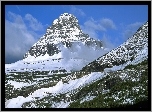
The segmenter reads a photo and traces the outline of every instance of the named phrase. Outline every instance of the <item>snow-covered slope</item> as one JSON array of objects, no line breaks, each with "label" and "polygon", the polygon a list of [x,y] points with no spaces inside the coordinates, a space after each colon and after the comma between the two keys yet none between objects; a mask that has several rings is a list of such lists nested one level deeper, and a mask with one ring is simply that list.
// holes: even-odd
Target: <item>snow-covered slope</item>
[{"label": "snow-covered slope", "polygon": [[[125,42],[123,44],[97,59],[83,68],[82,71],[73,72],[68,74],[57,74],[42,78],[42,84],[44,84],[46,78],[49,78],[48,82],[51,82],[51,85],[47,83],[47,87],[42,85],[38,87],[33,85],[38,83],[33,82],[32,84],[25,83],[23,84],[22,82],[18,83],[15,81],[9,81],[14,80],[17,76],[20,80],[21,76],[26,76],[22,80],[26,78],[31,80],[28,82],[32,82],[33,78],[37,78],[42,73],[36,75],[31,73],[31,77],[27,74],[14,73],[6,76],[7,81],[5,81],[8,92],[10,92],[9,83],[13,86],[14,84],[13,90],[18,94],[14,96],[7,94],[5,105],[6,108],[47,108],[61,108],[65,108],[73,105],[73,107],[77,106],[80,107],[94,105],[93,107],[109,107],[114,106],[110,104],[124,104],[128,103],[132,104],[140,100],[147,99],[148,95],[148,91],[147,87],[148,83],[148,49],[148,21],[142,26],[141,26],[137,32]],[[27,70],[33,68],[37,71],[46,70],[51,70],[66,69],[72,70],[78,66],[82,65],[89,60],[91,60],[89,57],[81,56],[81,59],[77,54],[77,52],[82,53],[81,48],[85,49],[87,51],[82,44],[76,44],[75,47],[66,48],[62,46],[62,50],[57,54],[50,56],[47,54],[45,54],[42,59],[41,56],[37,57],[30,56],[30,55],[26,58],[13,64],[6,64],[6,71],[14,69],[18,70],[22,68]],[[21,90],[16,92],[14,89],[24,86],[25,88]],[[96,51],[93,49],[91,53],[96,55]],[[95,101],[87,104],[87,102],[91,100]],[[70,49],[71,50],[70,54],[66,55]],[[23,90],[28,93],[23,95]],[[128,65],[132,64],[131,69]],[[29,86],[33,89],[26,88],[28,86]],[[63,57],[67,55],[67,58]],[[10,78],[11,75],[14,78]],[[23,69],[19,71],[24,71]]]},{"label": "snow-covered slope", "polygon": [[102,71],[106,68],[110,68],[114,66],[118,66],[124,64],[136,64],[148,58],[148,22],[147,22],[139,28],[136,33],[125,42],[118,47],[112,50],[106,54],[100,57],[94,61],[90,63],[81,70],[88,71]]},{"label": "snow-covered slope", "polygon": [[[80,48],[82,47],[76,49],[76,51],[72,52],[71,53],[70,49],[65,49],[61,52],[57,53],[59,54],[54,54],[53,56],[49,56],[48,54],[43,55],[45,56],[40,56],[36,58],[32,56],[28,56],[28,57],[22,60],[20,60],[14,63],[10,64],[5,64],[5,73],[11,72],[16,71],[14,72],[33,71],[44,71],[61,70],[66,70],[68,72],[72,71],[76,71],[82,69],[82,67],[86,65],[98,57],[104,54],[109,51],[103,50],[93,50],[90,48],[84,47],[83,45],[84,49]],[[89,58],[88,56],[91,51],[92,51],[92,55],[91,53]]]},{"label": "snow-covered slope", "polygon": [[[85,76],[81,78],[73,80],[71,80],[66,84],[64,83],[63,85],[62,78],[55,86],[47,88],[42,88],[37,90],[33,93],[27,97],[26,98],[22,96],[18,96],[17,98],[10,99],[5,102],[5,107],[8,108],[21,108],[22,104],[26,102],[28,102],[34,100],[34,98],[39,97],[41,99],[46,96],[49,94],[47,93],[52,93],[55,97],[58,94],[62,93],[66,93],[78,88],[85,86],[85,85],[97,80],[98,78],[98,80],[104,77],[104,74],[99,72],[95,73],[92,73]],[[55,107],[60,107],[58,106],[57,106]],[[50,106],[51,108],[51,105]]]}]

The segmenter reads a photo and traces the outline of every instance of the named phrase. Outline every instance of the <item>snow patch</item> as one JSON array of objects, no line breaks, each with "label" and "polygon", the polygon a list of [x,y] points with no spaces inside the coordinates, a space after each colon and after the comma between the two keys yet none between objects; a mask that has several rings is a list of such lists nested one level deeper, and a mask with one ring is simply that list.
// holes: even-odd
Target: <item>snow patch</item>
[{"label": "snow patch", "polygon": [[34,99],[27,97],[29,98],[26,98],[22,96],[18,96],[17,98],[13,98],[6,101],[5,106],[7,108],[21,108],[21,107],[24,102],[28,102]]},{"label": "snow patch", "polygon": [[129,98],[125,99],[123,102],[123,104],[128,104],[126,103],[133,104],[134,102],[134,100]]},{"label": "snow patch", "polygon": [[57,103],[54,102],[51,107],[54,108],[67,108],[71,102],[66,102],[62,101]]},{"label": "snow patch", "polygon": [[80,101],[80,103],[84,103],[83,102],[92,100],[97,96],[86,96],[85,98]]},{"label": "snow patch", "polygon": [[12,81],[8,81],[8,85],[9,84],[13,85],[15,89],[18,88],[25,87],[26,86],[30,86],[34,84],[32,82],[32,84],[21,82]]}]

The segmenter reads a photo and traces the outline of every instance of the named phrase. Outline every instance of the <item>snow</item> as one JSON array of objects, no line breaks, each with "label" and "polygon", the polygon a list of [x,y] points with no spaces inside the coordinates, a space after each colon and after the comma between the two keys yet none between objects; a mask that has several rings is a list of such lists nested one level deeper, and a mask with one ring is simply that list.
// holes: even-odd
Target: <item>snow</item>
[{"label": "snow", "polygon": [[[73,43],[73,47],[69,49],[68,49],[63,46],[60,47],[61,50],[62,51],[57,54],[52,55],[54,56],[50,56],[47,54],[43,55],[45,56],[40,56],[35,58],[34,56],[30,56],[30,55],[26,58],[24,59],[11,64],[5,64],[5,73],[9,73],[12,69],[12,71],[17,70],[17,72],[32,71],[32,70],[35,71],[35,70],[40,71],[44,71],[59,70],[59,68],[66,69],[64,70],[70,71],[72,70],[77,71],[82,69],[82,67],[83,67],[98,57],[108,52],[102,49],[97,51],[87,47],[80,42],[75,42],[77,43]],[[91,54],[89,53],[92,52]]]},{"label": "snow", "polygon": [[[14,98],[9,100],[9,104],[7,101],[6,103],[6,107],[9,108],[21,108],[21,105],[26,102],[30,101],[35,97],[39,97],[40,99],[45,97],[47,94],[48,93],[53,93],[55,95],[61,93],[66,93],[73,90],[86,85],[87,84],[88,84],[96,80],[98,80],[104,77],[104,74],[100,72],[94,72],[88,75],[83,76],[83,77],[78,79],[72,80],[69,81],[68,84],[66,82],[64,85],[61,79],[55,86],[47,88],[42,88],[37,90],[32,93],[27,97],[26,98],[22,97],[20,97]],[[13,102],[18,102],[16,103]]]},{"label": "snow", "polygon": [[136,54],[135,60],[134,60],[130,63],[134,65],[139,63],[148,58],[148,47],[146,45],[141,51]]},{"label": "snow", "polygon": [[133,83],[135,81],[139,81],[141,79],[137,78],[132,78]]},{"label": "snow", "polygon": [[22,96],[18,96],[17,98],[13,98],[9,100],[6,101],[5,106],[7,108],[21,108],[22,104],[25,102],[27,102],[32,100],[34,99],[27,97],[29,98],[26,98]]},{"label": "snow", "polygon": [[45,61],[51,59],[55,59],[62,58],[61,52],[57,53],[59,54],[54,54],[53,56],[49,56],[48,54],[43,55],[45,56],[40,56],[36,58],[32,56],[28,55],[30,56],[24,59],[23,58],[23,62],[33,62],[31,63],[36,62],[40,61],[38,62]]},{"label": "snow", "polygon": [[19,88],[26,86],[30,86],[34,84],[32,82],[32,84],[21,82],[12,81],[8,81],[8,85],[9,84],[13,85],[15,89],[18,88]]},{"label": "snow", "polygon": [[107,93],[111,90],[107,89],[109,90],[103,90],[102,93],[103,94]]},{"label": "snow", "polygon": [[[45,56],[40,56],[36,58],[32,56],[28,55],[28,57],[24,59],[11,64],[5,64],[5,73],[11,72],[6,70],[17,70],[17,72],[29,71],[31,70],[44,71],[59,70],[59,68],[66,69],[68,72],[72,70],[79,70],[90,62],[95,58],[96,59],[98,55],[100,56],[106,53],[105,50],[108,51],[109,49],[104,48],[104,51],[96,51],[100,53],[100,55],[92,50],[90,52],[90,49],[86,49],[83,45],[79,45],[75,46],[75,51],[69,54],[69,51],[67,51],[67,48],[63,47],[62,52],[52,55],[54,56],[50,56],[47,54],[43,55]],[[27,102],[33,100],[35,96],[36,97],[42,98],[46,96],[48,92],[49,93],[53,93],[55,95],[61,93],[66,93],[73,90],[84,86],[91,83],[104,77],[104,73],[98,72],[94,72],[92,73],[84,76],[78,79],[72,80],[64,84],[61,79],[55,86],[47,88],[42,88],[37,90],[32,93],[27,97],[19,96],[15,98],[8,100],[5,104],[7,108],[21,108],[21,105],[25,102]],[[122,65],[116,66],[111,67],[113,68],[105,68],[104,71],[105,72],[115,71],[124,69],[124,67],[130,64],[137,64],[144,60],[148,58],[148,46],[147,44],[148,40],[142,36],[140,35],[138,38],[134,36],[128,39],[128,41],[122,44],[118,47],[114,49],[106,55],[102,57],[95,61],[98,61],[102,59],[103,63],[103,64],[109,62],[111,58],[114,60],[121,60],[123,56],[126,60],[130,60],[130,55],[129,57],[127,53],[131,53],[133,51],[129,51],[123,46],[128,45],[137,46],[140,42],[144,42],[141,44],[145,45],[142,50],[135,49],[136,51],[138,50],[137,54],[135,54],[135,59],[132,61],[128,61]],[[51,35],[55,35],[53,40],[51,42],[56,44],[60,42],[62,38],[56,38],[60,35],[56,34],[52,34],[42,41],[42,42],[38,41],[38,45],[42,45],[45,43],[50,43],[48,42],[52,39],[48,39]],[[71,40],[76,41],[80,40],[74,35],[79,35],[80,31],[77,27],[70,29],[74,32],[69,33],[70,37],[66,41]],[[7,82],[15,86],[13,87],[16,88],[20,88],[24,86],[28,86],[32,84],[27,83],[11,81]],[[52,106],[57,107],[67,107],[69,104],[69,102],[59,102]],[[126,73],[120,75],[120,76],[123,80],[126,76]],[[68,14],[64,14],[59,17],[60,19]],[[137,43],[133,44],[132,43],[134,40],[138,40]],[[57,19],[52,23],[55,24],[59,20]],[[127,103],[128,102],[132,101],[130,99],[126,99]],[[68,18],[73,15],[69,15],[65,17]],[[64,56],[64,59],[58,60],[59,58],[63,58]],[[118,97],[114,96],[117,101]],[[122,49],[126,49],[123,53]],[[36,80],[40,80],[43,78],[40,78]],[[33,46],[37,45],[35,43]],[[142,35],[146,35],[144,34],[142,33]],[[116,53],[118,50],[118,54]],[[90,99],[92,98],[94,97],[90,97]],[[131,80],[134,81],[134,79]],[[52,59],[57,59],[55,60]],[[88,98],[87,96],[86,99]]]},{"label": "snow", "polygon": [[118,76],[123,80],[126,78],[127,78],[128,75],[126,73],[122,73]]},{"label": "snow", "polygon": [[[21,72],[34,70],[35,69],[37,71],[50,71],[50,69],[53,70],[59,69],[56,67],[61,67],[61,68],[65,65],[61,65],[60,61],[62,61],[57,59],[61,58],[62,58],[62,57],[61,53],[57,53],[59,54],[56,54],[52,56],[48,56],[47,54],[44,56],[40,56],[36,58],[35,58],[31,56],[30,56],[27,58],[16,62],[11,64],[5,64],[5,73],[11,72],[10,71],[11,70],[18,70],[15,72]],[[9,71],[7,71],[8,69]],[[54,59],[56,60],[53,60]]]},{"label": "snow", "polygon": [[127,61],[127,62],[123,64],[118,66],[114,66],[111,68],[106,68],[105,67],[104,72],[109,72],[113,71],[122,70],[127,66],[131,64],[134,65],[135,65],[143,61],[148,58],[148,47],[146,46],[144,46],[144,48],[138,52],[135,56],[135,59],[132,61]]},{"label": "snow", "polygon": [[71,102],[67,102],[61,101],[62,102],[55,103],[50,107],[54,108],[67,108]]},{"label": "snow", "polygon": [[50,78],[47,77],[43,77],[45,78],[37,78],[32,80],[36,80],[37,82],[41,80],[48,79]]},{"label": "snow", "polygon": [[127,103],[131,104],[135,103],[133,102],[135,101],[129,98],[125,99],[123,102],[123,104],[127,104]]},{"label": "snow", "polygon": [[85,98],[80,101],[80,103],[84,103],[83,102],[92,100],[97,96],[86,96]]},{"label": "snow", "polygon": [[[95,59],[109,51],[105,50],[104,49],[96,51],[87,47],[83,44],[84,42],[84,41],[79,40],[83,38],[86,39],[85,37],[76,37],[76,35],[80,35],[81,31],[76,25],[74,28],[69,28],[70,32],[68,33],[66,29],[66,28],[63,27],[62,29],[55,29],[54,28],[55,32],[51,32],[51,35],[49,32],[51,31],[49,27],[47,30],[46,37],[43,36],[39,41],[32,46],[34,50],[38,45],[40,48],[44,47],[44,49],[42,50],[46,51],[46,44],[52,44],[50,43],[58,44],[63,41],[67,42],[71,42],[76,43],[73,48],[74,49],[75,49],[74,53],[71,53],[71,49],[68,49],[68,51],[64,44],[61,49],[62,52],[57,53],[59,54],[55,54],[52,56],[47,55],[49,54],[45,54],[44,56],[40,56],[35,58],[34,56],[31,56],[29,52],[25,54],[27,54],[27,58],[24,59],[11,64],[5,64],[5,68],[5,73],[9,73],[11,71],[6,71],[7,70],[17,70],[17,72],[21,72],[34,70],[34,69],[38,71],[47,71],[56,70],[60,68],[66,69],[68,71],[75,70],[79,70],[86,65]],[[72,15],[72,19],[73,17],[75,23],[78,22],[77,20],[72,14],[64,13],[59,17],[60,19],[55,19],[52,24],[56,24],[62,18],[67,18],[69,19]],[[60,37],[59,37],[61,30],[63,30],[63,32],[68,34],[69,36],[68,38],[64,39]],[[65,58],[61,60],[52,61],[52,59],[60,59],[58,58]],[[82,45],[79,46],[78,43],[81,43]],[[90,38],[90,37],[88,38],[89,40]],[[63,50],[64,48],[64,52]]]},{"label": "snow", "polygon": [[133,87],[132,90],[138,92],[139,91],[139,87]]},{"label": "snow", "polygon": [[105,68],[104,71],[105,73],[109,72],[113,72],[119,70],[123,70],[124,69],[126,65],[124,63],[123,65],[115,66],[114,66],[110,68]]},{"label": "snow", "polygon": [[144,91],[145,89],[141,86],[137,86],[139,87],[132,87],[132,90],[136,92],[139,92],[140,90]]},{"label": "snow", "polygon": [[[130,38],[125,42],[118,47],[112,50],[108,53],[105,55],[101,57],[96,60],[98,63],[98,61],[102,62],[102,64],[110,63],[110,62],[114,61],[118,60],[116,61],[121,61],[123,59],[128,62],[122,65],[125,66],[127,66],[128,63],[128,65],[131,64],[137,64],[144,60],[148,58],[148,38],[145,36],[149,36],[146,34],[148,34],[148,27],[144,27],[149,25],[146,23],[147,25],[143,25],[140,31],[142,32],[138,32]],[[135,59],[132,61],[133,62],[129,61],[134,55]],[[105,69],[105,71],[108,70],[108,71],[112,69]],[[134,51],[138,52],[135,55]],[[128,48],[134,48],[132,49],[126,49]],[[140,36],[137,36],[138,35]]]},{"label": "snow", "polygon": [[59,19],[55,19],[53,22],[53,26],[55,24],[57,24],[58,20]]}]

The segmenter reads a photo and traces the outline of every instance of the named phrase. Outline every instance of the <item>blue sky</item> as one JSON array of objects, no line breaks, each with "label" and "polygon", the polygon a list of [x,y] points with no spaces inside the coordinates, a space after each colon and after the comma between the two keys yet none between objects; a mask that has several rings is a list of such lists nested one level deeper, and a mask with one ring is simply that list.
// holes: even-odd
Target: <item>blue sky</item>
[{"label": "blue sky", "polygon": [[92,38],[99,39],[104,42],[106,46],[112,49],[120,45],[136,32],[137,29],[148,20],[148,6],[146,5],[8,5],[6,6],[5,7],[5,63],[12,63],[22,59],[24,54],[28,51],[33,44],[38,41],[41,36],[46,33],[46,31],[47,27],[52,25],[53,20],[58,18],[62,13],[69,13],[74,14],[77,18],[79,22],[81,28],[84,33],[88,33]]}]

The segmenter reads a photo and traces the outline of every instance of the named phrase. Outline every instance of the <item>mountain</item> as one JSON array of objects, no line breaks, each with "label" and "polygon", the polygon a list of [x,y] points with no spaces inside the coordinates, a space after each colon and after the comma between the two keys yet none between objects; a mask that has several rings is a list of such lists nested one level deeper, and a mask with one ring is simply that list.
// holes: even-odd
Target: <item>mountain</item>
[{"label": "mountain", "polygon": [[73,44],[76,43],[82,43],[87,46],[94,47],[97,49],[103,47],[102,43],[100,40],[96,40],[92,38],[90,38],[88,34],[83,33],[81,29],[80,28],[77,18],[73,15],[72,14],[64,13],[59,16],[59,18],[54,20],[52,26],[48,27],[47,30],[46,34],[43,35],[38,42],[33,45],[30,49],[24,56],[24,58],[26,58],[30,55],[36,57],[47,54],[50,56],[57,54],[61,51],[60,47],[63,46],[69,48],[75,45]]},{"label": "mountain", "polygon": [[112,50],[100,57],[95,60],[84,67],[78,72],[82,73],[86,73],[89,74],[90,79],[95,78],[96,80],[91,83],[86,82],[86,85],[81,88],[78,88],[77,93],[76,91],[74,95],[72,95],[73,102],[66,107],[71,108],[117,108],[125,110],[129,109],[147,109],[151,107],[149,104],[150,104],[148,94],[148,21],[140,27],[132,37],[128,38],[129,39],[118,47]]},{"label": "mountain", "polygon": [[[103,55],[98,56],[99,54],[96,57],[94,61],[87,63],[89,64],[81,64],[85,66],[78,68],[81,69],[76,71],[57,73],[56,71],[54,74],[48,75],[50,70],[56,70],[55,66],[61,67],[61,64],[64,60],[65,62],[62,66],[69,68],[68,64],[72,63],[71,66],[77,67],[83,60],[88,58],[88,56],[84,56],[81,60],[80,58],[75,56],[78,49],[74,49],[75,47],[86,49],[81,52],[77,53],[80,55],[84,53],[88,47],[84,42],[80,40],[81,46],[77,43],[72,43],[73,47],[72,46],[68,47],[65,46],[59,47],[60,52],[51,56],[47,55],[41,56],[36,57],[36,54],[32,56],[30,53],[22,60],[13,64],[5,65],[6,71],[9,70],[15,69],[16,71],[5,72],[5,107],[8,108],[125,108],[129,108],[129,110],[133,108],[140,109],[144,108],[144,109],[152,107],[149,102],[148,91],[149,91],[148,84],[149,80],[148,79],[148,22],[144,23],[132,37],[128,38],[128,40],[116,48]],[[95,50],[95,47],[89,47],[88,51],[91,49],[89,57],[93,54],[100,49]],[[18,69],[18,66],[25,69],[27,67],[31,68],[35,67],[35,70],[31,71],[26,70],[26,71]],[[73,54],[75,59],[72,59],[71,58],[72,54],[69,56],[66,54],[70,51],[75,50]],[[44,69],[37,69],[41,66],[46,68]],[[68,58],[63,57],[60,59],[59,60],[60,56],[67,56]],[[56,43],[55,43],[58,47],[58,39]],[[73,60],[77,60],[74,64]],[[63,58],[68,59],[68,60],[62,59]],[[68,61],[70,57],[71,61]],[[59,20],[55,20],[54,24],[55,22]],[[80,60],[80,62],[77,61]]]},{"label": "mountain", "polygon": [[[35,43],[23,57],[23,60],[21,60],[11,64],[6,64],[6,72],[13,71],[32,71],[36,70],[41,71],[51,71],[55,70],[68,71],[68,72],[72,71],[76,71],[82,69],[82,67],[86,65],[98,57],[104,54],[109,51],[108,49],[104,47],[102,41],[100,40],[96,40],[92,38],[87,34],[83,33],[83,32],[80,27],[77,19],[74,15],[66,13],[59,15],[59,18],[54,20],[51,26],[47,28],[46,33],[40,38],[38,42]],[[88,53],[92,51],[92,54]],[[90,55],[89,57],[87,56]]]},{"label": "mountain", "polygon": [[102,56],[90,63],[86,66],[82,68],[82,71],[99,72],[103,71],[106,68],[110,68],[124,64],[134,64],[138,63],[138,62],[148,58],[148,26],[148,22],[146,22],[146,23],[142,25],[132,37],[131,37],[125,42],[118,47],[112,50],[106,54]]}]

